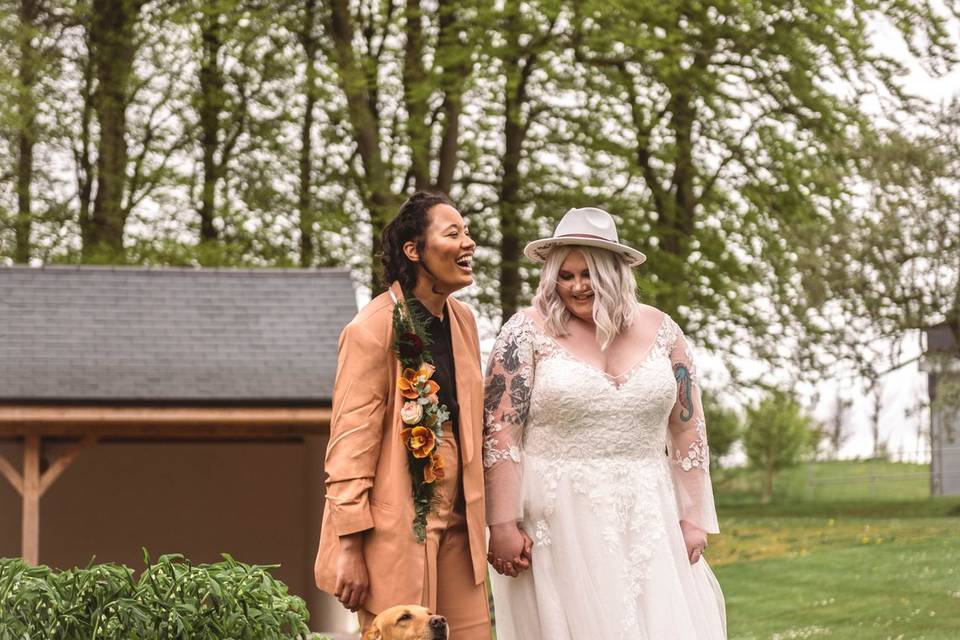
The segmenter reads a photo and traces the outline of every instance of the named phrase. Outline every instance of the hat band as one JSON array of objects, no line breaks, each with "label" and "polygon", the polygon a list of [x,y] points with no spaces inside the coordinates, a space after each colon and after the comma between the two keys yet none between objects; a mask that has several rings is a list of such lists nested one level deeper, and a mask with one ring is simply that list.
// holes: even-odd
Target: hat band
[{"label": "hat band", "polygon": [[553,239],[568,238],[586,238],[602,240],[604,241],[618,243],[618,240],[612,240],[608,238],[601,236],[590,234],[586,234],[575,233],[571,234],[563,234],[558,236],[554,236]]}]

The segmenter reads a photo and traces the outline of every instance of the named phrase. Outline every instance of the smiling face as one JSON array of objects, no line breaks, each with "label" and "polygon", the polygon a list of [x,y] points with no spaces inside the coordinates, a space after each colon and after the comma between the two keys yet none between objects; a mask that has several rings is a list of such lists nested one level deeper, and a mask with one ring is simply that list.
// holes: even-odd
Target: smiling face
[{"label": "smiling face", "polygon": [[429,210],[430,223],[424,235],[423,251],[417,252],[414,242],[407,243],[404,248],[408,256],[421,264],[425,271],[435,279],[433,283],[437,290],[448,294],[473,284],[472,260],[476,244],[471,238],[467,227],[460,213],[454,207],[440,203]]},{"label": "smiling face", "polygon": [[573,249],[566,257],[560,267],[557,277],[557,292],[568,311],[574,316],[586,322],[593,323],[593,309],[595,294],[591,282],[590,272],[583,254],[579,250]]}]

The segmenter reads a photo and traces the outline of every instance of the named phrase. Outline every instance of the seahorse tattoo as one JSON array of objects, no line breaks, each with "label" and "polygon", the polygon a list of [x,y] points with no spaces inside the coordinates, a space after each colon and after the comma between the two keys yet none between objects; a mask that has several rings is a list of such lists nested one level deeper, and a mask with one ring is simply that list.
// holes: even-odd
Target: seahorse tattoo
[{"label": "seahorse tattoo", "polygon": [[673,368],[678,387],[678,400],[682,408],[680,416],[680,421],[687,422],[693,417],[692,381],[690,372],[685,364],[681,363],[676,363]]}]

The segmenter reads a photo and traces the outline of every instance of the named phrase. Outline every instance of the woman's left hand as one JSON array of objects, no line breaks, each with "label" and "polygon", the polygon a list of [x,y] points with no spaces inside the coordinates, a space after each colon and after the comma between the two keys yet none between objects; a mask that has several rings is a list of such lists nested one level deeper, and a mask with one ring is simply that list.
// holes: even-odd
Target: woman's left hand
[{"label": "woman's left hand", "polygon": [[514,521],[490,526],[490,532],[488,560],[501,575],[516,577],[523,571],[529,569],[531,562],[532,540],[520,526]]},{"label": "woman's left hand", "polygon": [[703,552],[707,545],[707,535],[704,530],[685,520],[680,520],[680,526],[690,564],[696,564],[702,556]]}]

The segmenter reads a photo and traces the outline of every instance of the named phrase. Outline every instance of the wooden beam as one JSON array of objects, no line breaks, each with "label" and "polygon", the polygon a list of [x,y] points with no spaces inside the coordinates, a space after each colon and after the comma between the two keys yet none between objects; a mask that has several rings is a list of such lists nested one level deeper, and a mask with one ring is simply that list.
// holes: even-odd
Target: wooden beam
[{"label": "wooden beam", "polygon": [[40,458],[41,440],[40,436],[34,434],[26,436],[24,443],[23,471],[22,514],[22,551],[21,556],[24,562],[30,565],[37,565],[39,561],[39,511],[40,489]]},{"label": "wooden beam", "polygon": [[327,407],[292,408],[259,407],[247,408],[173,407],[166,406],[146,407],[53,406],[7,405],[0,407],[0,437],[13,437],[31,434],[46,436],[81,437],[91,434],[103,437],[158,438],[259,438],[319,435],[328,433],[332,410]]},{"label": "wooden beam", "polygon": [[22,496],[23,494],[23,480],[21,475],[4,456],[0,455],[0,472],[11,484],[18,493]]},{"label": "wooden beam", "polygon": [[79,442],[75,444],[66,452],[57,459],[41,476],[39,489],[41,497],[47,490],[66,469],[74,461],[81,451],[96,443],[97,435],[89,434]]}]

